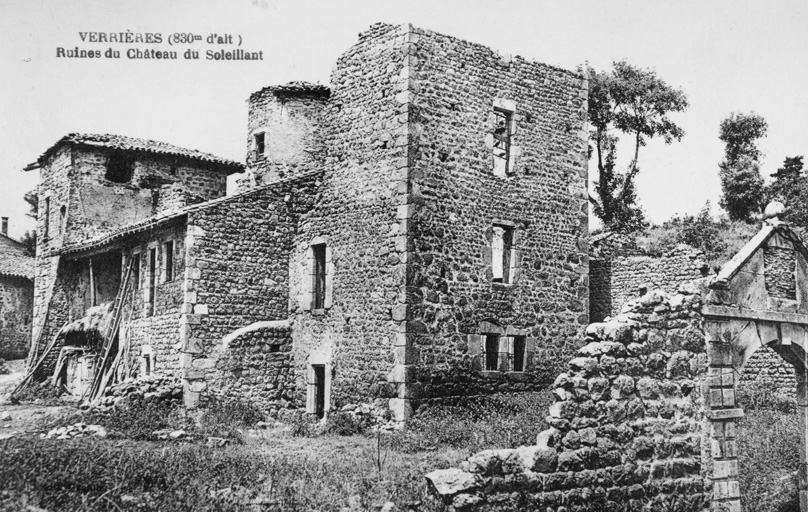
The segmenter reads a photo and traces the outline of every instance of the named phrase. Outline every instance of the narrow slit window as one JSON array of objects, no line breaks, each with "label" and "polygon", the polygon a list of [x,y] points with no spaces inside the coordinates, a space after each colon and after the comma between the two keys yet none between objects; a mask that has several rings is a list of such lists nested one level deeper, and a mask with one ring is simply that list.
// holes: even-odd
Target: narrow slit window
[{"label": "narrow slit window", "polygon": [[510,165],[511,153],[512,133],[511,129],[513,117],[513,112],[504,109],[499,107],[494,107],[495,123],[493,134],[494,143],[493,147],[494,161],[494,170],[496,175],[502,176],[506,175]]},{"label": "narrow slit window", "polygon": [[149,277],[147,313],[151,317],[154,313],[155,294],[156,288],[157,266],[157,248],[153,248],[149,250]]},{"label": "narrow slit window", "polygon": [[256,158],[264,157],[266,146],[265,147],[266,140],[266,134],[263,132],[254,134],[254,140],[255,154]]},{"label": "narrow slit window", "polygon": [[66,226],[66,207],[67,206],[63,205],[60,208],[60,225],[59,223],[60,234],[64,234]]},{"label": "narrow slit window", "polygon": [[498,369],[499,353],[499,335],[495,334],[485,334],[485,370],[490,371],[495,371]]},{"label": "narrow slit window", "polygon": [[133,289],[138,290],[141,288],[141,258],[140,253],[137,253],[132,256],[132,273],[131,278],[133,282]]},{"label": "narrow slit window", "polygon": [[49,237],[49,231],[50,209],[50,197],[46,197],[44,207],[44,219],[43,238],[46,239]]},{"label": "narrow slit window", "polygon": [[526,340],[525,336],[515,336],[513,340],[513,352],[512,367],[513,371],[518,372],[524,371],[525,358]]},{"label": "narrow slit window", "polygon": [[312,246],[313,258],[313,294],[312,309],[324,309],[325,304],[326,284],[326,244],[318,244]]},{"label": "narrow slit window", "polygon": [[173,281],[174,277],[174,241],[169,241],[164,244],[164,254],[165,276],[165,282]]},{"label": "narrow slit window", "polygon": [[498,283],[511,283],[510,269],[511,265],[511,255],[513,243],[513,228],[506,226],[496,225],[493,227],[492,250],[492,262],[493,282]]}]

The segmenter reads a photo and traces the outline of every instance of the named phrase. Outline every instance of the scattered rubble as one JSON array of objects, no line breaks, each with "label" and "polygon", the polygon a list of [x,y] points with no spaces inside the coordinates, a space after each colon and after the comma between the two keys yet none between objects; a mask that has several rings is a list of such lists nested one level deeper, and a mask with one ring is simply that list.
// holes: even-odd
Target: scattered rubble
[{"label": "scattered rubble", "polygon": [[90,425],[80,422],[72,425],[55,428],[46,433],[39,434],[41,438],[50,439],[61,439],[59,440],[83,437],[93,437],[106,438],[108,434],[106,429],[102,426],[98,425]]},{"label": "scattered rubble", "polygon": [[133,401],[142,400],[149,402],[155,401],[174,400],[178,402],[182,399],[182,383],[179,379],[169,376],[155,374],[137,379],[127,379],[108,388],[105,392],[105,396],[101,397],[96,403],[85,406],[87,407],[102,410],[106,410],[116,407],[124,407]]}]

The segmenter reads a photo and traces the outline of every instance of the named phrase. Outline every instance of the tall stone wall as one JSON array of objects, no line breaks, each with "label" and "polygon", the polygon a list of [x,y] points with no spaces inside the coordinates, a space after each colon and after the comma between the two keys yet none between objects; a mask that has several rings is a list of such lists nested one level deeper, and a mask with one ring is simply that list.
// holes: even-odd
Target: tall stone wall
[{"label": "tall stone wall", "polygon": [[[408,195],[408,107],[402,101],[402,75],[406,60],[404,33],[396,26],[375,25],[359,36],[359,41],[338,59],[331,81],[331,95],[325,132],[327,153],[320,200],[314,209],[303,217],[290,271],[293,296],[299,299],[293,305],[295,320],[293,328],[297,357],[312,363],[317,361],[330,367],[331,401],[325,408],[374,399],[398,400],[397,388],[387,380],[393,368],[394,346],[402,319],[397,309],[406,277],[404,262],[408,241],[403,209]],[[316,240],[325,241],[330,257],[330,301],[323,310],[314,310],[307,294],[307,256],[311,243]]]},{"label": "tall stone wall", "polygon": [[435,471],[426,476],[434,491],[460,510],[575,510],[579,511],[646,510],[698,511],[707,509],[714,492],[703,461],[704,402],[700,385],[706,378],[708,363],[701,313],[701,294],[693,288],[671,297],[657,290],[626,304],[622,313],[606,323],[593,323],[586,330],[587,343],[554,382],[555,403],[550,407],[548,421],[552,427],[538,435],[536,446],[479,452],[456,468]]},{"label": "tall stone wall", "polygon": [[[406,336],[402,344],[402,371],[413,373],[404,393],[416,400],[518,389],[531,389],[550,382],[561,369],[558,362],[575,352],[588,319],[588,302],[586,116],[587,85],[579,74],[499,54],[483,46],[410,26],[404,35],[399,101],[408,107],[409,129],[407,150],[410,183],[403,200],[401,225],[407,228],[409,241],[406,256]],[[485,325],[498,325],[504,334],[527,337],[525,372],[480,372],[480,349],[476,345]],[[513,109],[511,164],[505,175],[496,175],[492,134],[497,126],[496,105]],[[493,282],[492,263],[493,225],[512,229],[511,283]]]},{"label": "tall stone wall", "polygon": [[34,283],[29,279],[0,275],[0,359],[14,359],[23,358],[27,355],[31,340],[31,332],[33,313],[33,305]]},{"label": "tall stone wall", "polygon": [[694,249],[681,248],[673,251],[661,257],[645,256],[608,256],[592,259],[590,263],[590,316],[593,321],[600,321],[619,312],[626,302],[643,294],[642,290],[661,289],[672,293],[683,283],[706,276],[709,269],[702,253]]},{"label": "tall stone wall", "polygon": [[[294,250],[300,214],[311,208],[316,196],[315,188],[321,177],[316,173],[278,182],[232,197],[189,214],[185,249],[186,263],[183,309],[179,319],[180,367],[188,385],[185,391],[187,405],[193,406],[210,392],[221,392],[231,397],[240,396],[266,406],[270,398],[277,403],[282,399],[292,405],[301,403],[306,381],[297,382],[296,390],[284,385],[280,393],[271,393],[279,381],[272,362],[281,357],[286,377],[290,368],[288,333],[282,333],[280,342],[272,331],[243,337],[227,343],[223,340],[229,335],[259,322],[288,319],[290,304],[289,278],[290,256]],[[271,349],[277,345],[283,345],[283,355],[278,357]],[[211,381],[222,384],[222,390],[210,386]]]}]

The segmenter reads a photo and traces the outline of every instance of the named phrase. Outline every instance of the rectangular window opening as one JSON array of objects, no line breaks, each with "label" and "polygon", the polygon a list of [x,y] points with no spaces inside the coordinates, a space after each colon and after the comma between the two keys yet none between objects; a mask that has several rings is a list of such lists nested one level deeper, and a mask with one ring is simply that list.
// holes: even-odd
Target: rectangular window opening
[{"label": "rectangular window opening", "polygon": [[494,141],[493,152],[495,160],[495,174],[503,176],[506,175],[510,165],[512,134],[511,129],[513,116],[513,112],[498,107],[494,107],[495,121],[495,125],[493,133]]},{"label": "rectangular window opening", "polygon": [[122,151],[114,151],[109,155],[107,163],[107,171],[105,177],[110,181],[118,183],[127,183],[132,179],[134,171],[134,156]]},{"label": "rectangular window opening", "polygon": [[313,292],[312,309],[324,309],[325,304],[326,272],[326,248],[325,244],[312,245],[313,259]]},{"label": "rectangular window opening", "polygon": [[490,371],[494,371],[498,370],[499,352],[499,335],[495,334],[485,334],[485,370]]},{"label": "rectangular window opening", "polygon": [[149,317],[154,315],[154,309],[157,273],[157,248],[149,249],[149,277],[147,313]]},{"label": "rectangular window opening", "polygon": [[525,336],[515,336],[513,340],[513,363],[512,367],[513,371],[518,372],[524,371],[525,358],[526,340]]},{"label": "rectangular window opening", "polygon": [[264,132],[254,134],[254,140],[255,154],[256,158],[263,157],[265,152],[265,144],[266,138]]},{"label": "rectangular window opening", "polygon": [[492,248],[492,262],[493,282],[498,283],[511,283],[511,256],[513,245],[513,228],[501,225],[495,225],[493,229]]},{"label": "rectangular window opening", "polygon": [[165,282],[173,281],[174,277],[174,241],[169,241],[164,244],[164,255],[165,277]]},{"label": "rectangular window opening", "polygon": [[314,381],[314,412],[317,417],[321,419],[324,415],[325,407],[325,365],[313,365]]}]

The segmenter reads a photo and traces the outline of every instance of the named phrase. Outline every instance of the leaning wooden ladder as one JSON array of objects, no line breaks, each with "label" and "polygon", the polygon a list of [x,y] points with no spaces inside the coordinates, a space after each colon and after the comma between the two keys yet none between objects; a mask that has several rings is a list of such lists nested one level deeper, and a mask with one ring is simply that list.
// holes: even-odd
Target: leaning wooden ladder
[{"label": "leaning wooden ladder", "polygon": [[104,336],[104,355],[96,371],[90,390],[88,400],[93,401],[103,392],[116,365],[110,360],[110,356],[117,337],[121,322],[121,314],[125,301],[129,296],[128,291],[130,278],[133,272],[135,258],[129,258],[124,277],[113,304],[113,309],[111,313],[111,318]]}]

